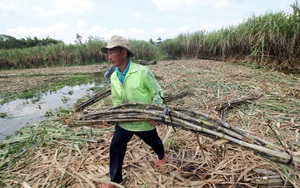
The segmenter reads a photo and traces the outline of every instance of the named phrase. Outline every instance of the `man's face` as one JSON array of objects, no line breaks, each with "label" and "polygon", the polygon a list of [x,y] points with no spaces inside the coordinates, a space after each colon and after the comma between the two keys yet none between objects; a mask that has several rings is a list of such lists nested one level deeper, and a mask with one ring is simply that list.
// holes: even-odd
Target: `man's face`
[{"label": "man's face", "polygon": [[112,66],[118,67],[125,62],[126,64],[126,53],[124,48],[116,47],[115,48],[109,49],[107,50],[108,54],[108,60],[114,65]]}]

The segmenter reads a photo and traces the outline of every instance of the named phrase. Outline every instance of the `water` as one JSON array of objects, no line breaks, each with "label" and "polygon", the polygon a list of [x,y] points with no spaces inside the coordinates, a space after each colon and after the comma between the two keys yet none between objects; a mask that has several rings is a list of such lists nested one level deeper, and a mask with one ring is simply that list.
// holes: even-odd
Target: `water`
[{"label": "water", "polygon": [[[84,84],[73,86],[66,86],[61,89],[54,92],[48,92],[42,95],[42,98],[37,102],[33,102],[32,99],[18,99],[5,104],[0,107],[0,113],[4,113],[8,115],[4,118],[0,118],[0,141],[11,135],[16,131],[22,127],[28,124],[33,124],[42,121],[48,117],[45,116],[46,112],[51,112],[51,110],[54,114],[59,107],[66,108],[73,105],[79,98],[83,97],[88,94],[92,94],[92,91],[88,90],[96,85],[93,81],[92,83]],[[103,84],[96,86],[103,87]]]}]

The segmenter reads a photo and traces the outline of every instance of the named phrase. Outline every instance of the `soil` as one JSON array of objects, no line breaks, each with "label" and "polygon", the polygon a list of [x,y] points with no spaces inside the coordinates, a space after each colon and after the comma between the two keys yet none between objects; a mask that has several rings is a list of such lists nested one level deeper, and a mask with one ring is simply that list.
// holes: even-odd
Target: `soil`
[{"label": "soil", "polygon": [[[300,111],[300,75],[292,75],[225,62],[193,59],[189,60],[163,61],[148,66],[153,72],[166,94],[171,94],[184,90],[189,91],[189,95],[169,103],[170,105],[204,113],[221,118],[232,126],[236,126],[256,136],[278,144],[278,140],[270,129],[269,125],[275,128],[279,138],[285,144],[294,149],[295,155],[300,155],[299,140],[300,121],[299,117]],[[259,181],[263,181],[265,177],[273,173],[279,176],[279,187],[283,185],[281,181],[286,180],[286,176],[275,163],[258,156],[253,152],[237,145],[233,145],[222,139],[217,140],[182,130],[175,131],[169,127],[162,126],[157,129],[165,145],[166,151],[169,155],[169,161],[166,167],[162,171],[155,168],[156,155],[145,144],[135,137],[129,142],[124,164],[125,187],[256,187]],[[63,184],[67,187],[96,187],[105,182],[109,181],[109,173],[108,169],[109,159],[109,144],[113,131],[109,131],[98,139],[98,143],[87,143],[80,146],[81,153],[58,141],[30,153],[30,157],[36,160],[30,165],[20,168],[16,168],[13,173],[18,178],[13,181],[34,187],[51,187]],[[53,80],[63,79],[66,74],[104,72],[110,65],[100,65],[58,68],[51,68],[1,71],[0,82],[0,92],[20,92]],[[223,116],[218,110],[221,105],[245,97],[255,96],[259,93],[263,95],[259,98],[228,108]],[[94,111],[110,103],[106,101],[99,101],[85,110]],[[291,170],[290,175],[296,177],[292,182],[286,185],[294,186],[298,184],[299,175],[295,175]],[[30,77],[21,77],[25,74],[42,74],[46,75]]]}]

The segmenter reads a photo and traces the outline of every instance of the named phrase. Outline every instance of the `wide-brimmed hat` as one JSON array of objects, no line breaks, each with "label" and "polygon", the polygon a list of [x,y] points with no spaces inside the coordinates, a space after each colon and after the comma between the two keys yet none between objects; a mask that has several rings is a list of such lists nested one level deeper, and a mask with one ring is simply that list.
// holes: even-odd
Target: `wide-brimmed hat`
[{"label": "wide-brimmed hat", "polygon": [[130,49],[129,43],[128,40],[121,36],[116,35],[112,37],[111,37],[109,41],[108,42],[106,47],[103,47],[99,50],[102,50],[100,51],[106,54],[108,53],[107,50],[110,49],[114,48],[115,47],[122,47],[126,49],[129,53],[129,57],[135,56],[134,55],[134,54]]}]

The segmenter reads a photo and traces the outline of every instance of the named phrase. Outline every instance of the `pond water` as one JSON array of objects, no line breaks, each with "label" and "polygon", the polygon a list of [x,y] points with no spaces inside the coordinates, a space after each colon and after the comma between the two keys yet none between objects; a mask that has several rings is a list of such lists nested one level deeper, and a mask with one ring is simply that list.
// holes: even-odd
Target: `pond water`
[{"label": "pond water", "polygon": [[98,83],[94,82],[72,86],[66,86],[61,89],[54,92],[53,91],[43,94],[40,100],[36,102],[33,102],[32,99],[18,99],[5,104],[0,107],[0,113],[4,113],[8,115],[3,118],[0,118],[0,141],[11,135],[16,131],[22,127],[28,124],[33,124],[41,121],[47,118],[45,115],[47,112],[51,112],[55,113],[60,107],[65,108],[73,106],[76,101],[80,98],[88,94],[92,95],[92,91],[89,89],[95,86],[100,87],[104,87],[103,83]]}]

